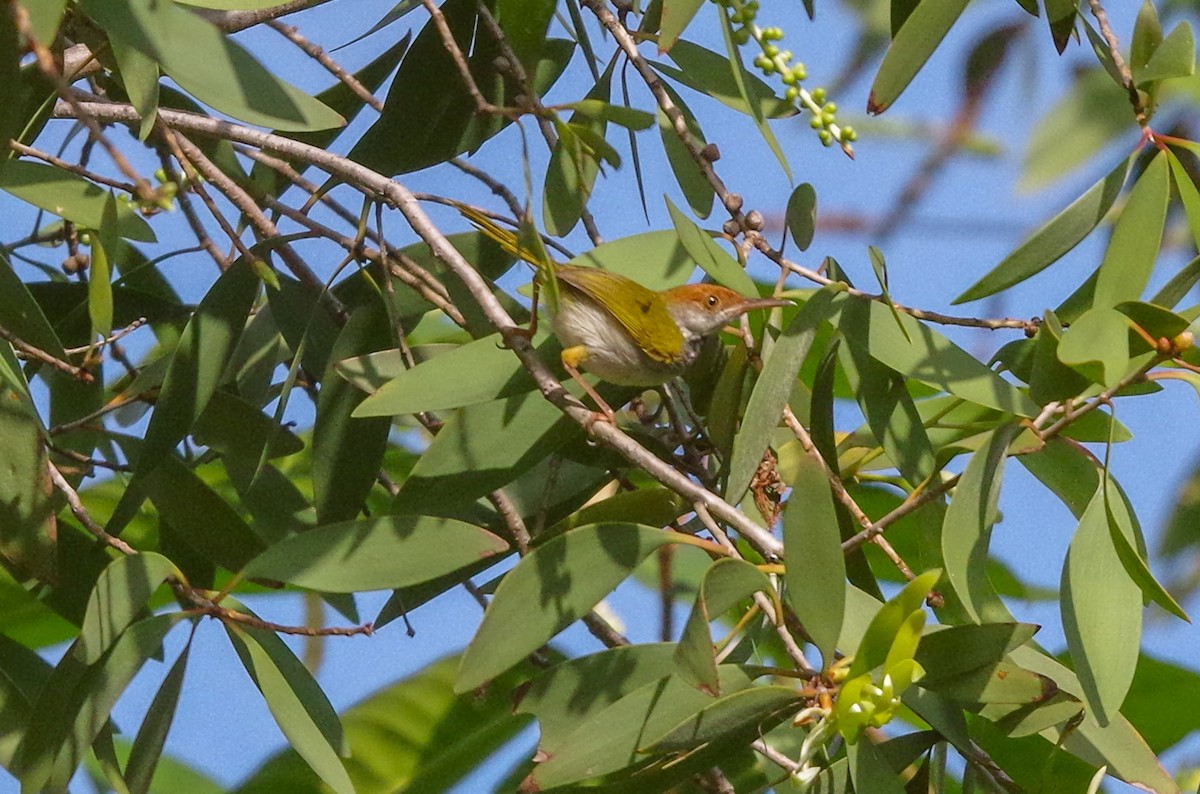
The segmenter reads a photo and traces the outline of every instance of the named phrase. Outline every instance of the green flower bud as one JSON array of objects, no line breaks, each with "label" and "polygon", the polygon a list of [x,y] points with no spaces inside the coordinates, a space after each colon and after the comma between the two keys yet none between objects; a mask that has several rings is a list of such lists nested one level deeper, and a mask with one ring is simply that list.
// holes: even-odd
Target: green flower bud
[{"label": "green flower bud", "polygon": [[821,129],[818,134],[819,139],[824,146],[828,146],[832,144],[833,138],[832,134],[826,129]]},{"label": "green flower bud", "polygon": [[829,114],[836,114],[837,110],[837,104],[831,101],[824,105],[824,110]]},{"label": "green flower bud", "polygon": [[765,46],[764,45],[763,50],[767,57],[774,58],[780,54],[780,50],[775,44],[769,44]]},{"label": "green flower bud", "polygon": [[825,88],[817,87],[811,93],[812,99],[816,104],[821,105],[825,102],[827,96]]},{"label": "green flower bud", "polygon": [[842,139],[847,142],[852,142],[858,140],[857,132],[851,127],[847,126],[847,127],[842,128]]},{"label": "green flower bud", "polygon": [[813,129],[823,129],[824,125],[822,118],[818,115],[814,115],[810,120],[810,127]]},{"label": "green flower bud", "polygon": [[786,94],[785,92],[786,99],[793,102],[798,99],[800,93],[799,89],[793,85],[787,89]]}]

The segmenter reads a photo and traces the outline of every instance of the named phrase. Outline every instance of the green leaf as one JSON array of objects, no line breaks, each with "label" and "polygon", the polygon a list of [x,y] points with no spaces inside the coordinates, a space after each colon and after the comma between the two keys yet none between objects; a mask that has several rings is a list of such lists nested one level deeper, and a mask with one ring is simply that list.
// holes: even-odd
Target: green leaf
[{"label": "green leaf", "polygon": [[1044,703],[1057,694],[1058,690],[1054,682],[1047,677],[1024,669],[1008,661],[1002,661],[955,676],[940,678],[932,682],[922,679],[916,684],[951,700],[966,704],[998,704],[1027,706]]},{"label": "green leaf", "polygon": [[[1067,743],[1077,754],[1089,759],[1102,758],[1108,763],[1113,774],[1123,780],[1147,790],[1169,792],[1178,791],[1177,785],[1143,739],[1124,716],[1116,713],[1107,726],[1089,717],[1059,732],[1056,738]],[[1072,672],[1059,662],[1032,648],[1022,647],[1012,651],[1012,660],[1022,667],[1046,676],[1054,681],[1063,692],[1082,699],[1086,688]],[[1136,653],[1137,642],[1132,647]]]},{"label": "green leaf", "polygon": [[30,29],[30,35],[38,42],[47,46],[52,44],[62,19],[67,0],[24,0],[21,4],[29,15]]},{"label": "green leaf", "polygon": [[0,325],[21,339],[61,359],[66,358],[62,343],[40,306],[22,280],[14,271],[8,258],[0,251]]},{"label": "green leaf", "polygon": [[[709,96],[727,106],[746,115],[757,115],[743,97],[743,93],[736,84],[727,58],[687,40],[678,40],[671,49],[670,56],[679,68],[656,62],[650,62],[657,71],[679,83]],[[767,118],[783,118],[795,115],[799,112],[793,104],[777,96],[771,86],[752,73],[743,72],[743,83],[752,103],[758,106],[757,113]]]},{"label": "green leaf", "polygon": [[223,622],[227,634],[244,667],[260,691],[275,720],[291,745],[331,789],[340,794],[354,794],[354,787],[339,756],[346,753],[345,740],[339,720],[328,700],[309,672],[277,635],[257,629],[241,627],[230,622]]},{"label": "green leaf", "polygon": [[930,57],[966,7],[968,0],[943,0],[937,3],[920,3],[912,12],[895,36],[885,55],[871,88],[866,110],[871,114],[878,114],[886,111],[905,89]]},{"label": "green leaf", "polygon": [[125,772],[125,779],[132,794],[143,794],[150,791],[167,736],[174,719],[186,671],[191,645],[190,640],[170,669],[149,707],[131,748]]},{"label": "green leaf", "polygon": [[947,580],[971,619],[978,623],[993,621],[1012,621],[1011,617],[987,576],[986,568],[992,528],[998,517],[997,507],[1002,485],[1007,448],[1020,429],[1015,424],[1006,424],[988,434],[987,441],[972,457],[954,492],[942,526],[941,545]]},{"label": "green leaf", "polygon": [[207,559],[232,571],[240,570],[246,563],[265,548],[263,540],[226,499],[218,494],[180,460],[169,455],[142,479],[142,486],[158,511],[164,532]]},{"label": "green leaf", "polygon": [[785,214],[785,223],[800,251],[807,250],[813,239],[816,228],[816,219],[817,197],[814,187],[810,183],[804,182],[795,188],[789,198]]},{"label": "green leaf", "polygon": [[1047,310],[1035,339],[1032,371],[1029,373],[1030,395],[1038,404],[1043,405],[1079,395],[1092,384],[1089,380],[1060,360],[1058,353],[1064,331],[1053,311]]},{"label": "green leaf", "polygon": [[1190,618],[1174,598],[1155,578],[1143,556],[1144,540],[1135,515],[1123,491],[1109,475],[1104,477],[1105,512],[1113,544],[1127,575],[1138,587],[1147,601],[1152,601],[1168,612],[1190,623]]},{"label": "green leaf", "polygon": [[680,241],[690,257],[717,283],[729,288],[745,296],[758,296],[758,292],[753,280],[740,263],[719,246],[709,233],[702,229],[676,207],[669,197],[664,196],[671,219]]},{"label": "green leaf", "polygon": [[900,794],[905,791],[905,787],[883,757],[878,747],[871,741],[859,741],[852,744],[848,743],[846,748],[850,774],[855,791],[868,792],[875,794]]},{"label": "green leaf", "polygon": [[247,474],[253,475],[265,450],[266,459],[272,459],[296,454],[305,448],[304,442],[291,430],[263,413],[261,408],[223,389],[219,389],[212,394],[206,407],[191,428],[191,434],[196,443],[218,452],[228,465],[248,468]]},{"label": "green leaf", "polygon": [[69,649],[41,691],[32,711],[33,717],[19,751],[17,765],[24,789],[36,791],[47,787],[63,789],[88,747],[106,724],[112,708],[147,659],[159,652],[162,640],[173,625],[184,617],[182,612],[151,617],[131,625],[95,665],[85,666],[74,649]]},{"label": "green leaf", "polygon": [[796,383],[800,369],[811,348],[818,326],[830,315],[839,296],[838,291],[826,288],[811,297],[778,338],[757,380],[745,409],[741,414],[742,426],[733,441],[725,497],[735,504],[743,498],[770,442],[772,433],[779,423]]},{"label": "green leaf", "polygon": [[722,696],[648,744],[645,749],[650,752],[676,752],[694,748],[706,743],[724,740],[734,733],[753,727],[765,733],[772,723],[782,719],[782,711],[793,712],[800,698],[797,688],[783,686],[755,686]]},{"label": "green leaf", "polygon": [[1028,623],[990,623],[979,625],[952,626],[926,632],[914,657],[927,672],[918,685],[928,688],[942,679],[949,678],[1000,662],[1013,649],[1029,642],[1041,626]]},{"label": "green leaf", "polygon": [[578,113],[591,118],[600,119],[614,123],[633,131],[648,129],[654,124],[654,117],[652,113],[621,105],[615,105],[603,100],[590,98],[566,104],[561,107],[570,108]]},{"label": "green leaf", "polygon": [[[689,149],[683,143],[667,115],[659,108],[656,116],[660,135],[670,168],[689,206],[697,217],[707,218],[711,211],[715,194],[712,186],[699,168]],[[664,83],[663,88],[684,118],[692,145],[702,150],[707,143],[697,119],[683,100],[670,86]]]},{"label": "green leaf", "polygon": [[[612,648],[604,651],[564,661],[543,672],[533,680],[515,709],[520,713],[536,715],[539,727],[539,750],[552,757],[570,746],[568,740],[575,729],[622,698],[649,683],[663,679],[675,670],[674,653],[677,646],[673,643],[646,643]],[[596,687],[596,681],[604,681],[604,687]],[[689,696],[696,694],[696,690],[689,687]]]},{"label": "green leaf", "polygon": [[1094,307],[1110,307],[1126,300],[1137,300],[1145,289],[1160,248],[1170,191],[1168,156],[1161,151],[1155,156],[1132,188],[1127,202],[1114,227],[1112,237],[1100,267],[1093,300]]},{"label": "green leaf", "polygon": [[829,481],[819,461],[806,453],[801,459],[783,517],[783,534],[787,561],[784,579],[786,587],[784,596],[811,639],[820,651],[824,666],[828,668],[835,660],[834,654],[844,618],[846,566],[838,523]]},{"label": "green leaf", "polygon": [[[50,165],[10,159],[0,167],[0,189],[21,200],[89,229],[102,229],[109,193],[96,185],[68,172]],[[150,226],[128,205],[119,205],[117,209],[117,227],[119,236],[144,242],[155,242],[156,238]]]},{"label": "green leaf", "polygon": [[[882,665],[888,660],[895,639],[913,613],[921,611],[926,597],[941,576],[941,570],[935,569],[923,573],[911,581],[877,611],[870,621],[858,642],[847,678],[854,678],[869,672]],[[848,623],[843,626],[843,641],[846,629],[852,625]]]},{"label": "green leaf", "polygon": [[50,497],[46,450],[39,419],[18,361],[8,341],[0,341],[0,438],[4,439],[0,446],[0,551],[21,578],[39,573],[47,577],[55,576],[54,505]]},{"label": "green leaf", "polygon": [[1046,16],[1049,27],[1056,49],[1060,55],[1064,52],[1075,28],[1075,22],[1078,11],[1078,0],[1045,0]]},{"label": "green leaf", "polygon": [[571,259],[567,264],[598,267],[629,277],[651,290],[662,290],[688,282],[697,265],[681,242],[676,231],[664,231],[647,232],[617,239],[595,247]]},{"label": "green leaf", "polygon": [[141,120],[138,131],[138,139],[145,141],[156,124],[159,99],[159,87],[160,71],[156,62],[140,51],[131,47],[121,38],[111,38],[109,42],[120,73],[122,84]]},{"label": "green leaf", "polygon": [[1130,369],[1129,331],[1131,323],[1125,315],[1113,308],[1099,307],[1088,310],[1071,324],[1056,348],[1059,361],[1075,370],[1093,382],[1109,387],[1114,386]]},{"label": "green leaf", "polygon": [[169,454],[188,432],[203,412],[216,389],[244,327],[260,283],[248,263],[239,260],[217,279],[199,304],[181,335],[164,379],[136,464],[138,474],[147,472]]},{"label": "green leaf", "polygon": [[[839,360],[856,399],[876,439],[894,465],[911,484],[920,483],[934,471],[935,461],[931,444],[903,377],[878,359],[870,342],[876,314],[868,302],[851,300],[844,305],[839,325],[845,343],[838,347]],[[888,316],[882,320],[889,324],[889,331],[899,335],[892,317]]]},{"label": "green leaf", "polygon": [[1163,31],[1156,7],[1152,0],[1143,0],[1136,18],[1130,48],[1129,59],[1131,68],[1138,71],[1146,65],[1163,41]]},{"label": "green leaf", "polygon": [[[644,763],[645,755],[642,751],[648,738],[661,736],[692,715],[713,704],[713,698],[673,675],[649,681],[606,708],[591,713],[587,718],[577,721],[569,736],[557,743],[558,751],[534,768],[531,779],[541,790],[603,775]],[[720,691],[730,694],[752,687],[750,678],[738,666],[724,665],[720,669]]]},{"label": "green leaf", "polygon": [[[453,348],[419,363],[410,369],[404,369],[381,386],[355,409],[352,416],[356,418],[410,414],[425,411],[439,411],[466,406],[530,392],[537,386],[510,349],[503,348],[500,334],[493,334]],[[347,378],[350,365],[360,366],[361,358],[339,361],[338,371]],[[549,358],[553,348],[560,347],[556,342],[540,345],[544,357]],[[469,379],[463,379],[463,372],[472,373]],[[361,366],[371,368],[370,362],[362,362]]]},{"label": "green leaf", "polygon": [[995,268],[956,298],[952,303],[959,304],[976,300],[992,295],[1029,278],[1045,269],[1071,250],[1098,226],[1118,197],[1125,182],[1133,158],[1127,158],[1062,211],[1032,234],[1025,242],[1000,262]]},{"label": "green leaf", "polygon": [[175,3],[140,0],[114,4],[99,0],[81,0],[81,6],[107,33],[159,63],[164,71],[184,90],[200,101],[237,119],[266,127],[284,130],[316,130],[345,125],[345,120],[311,95],[278,78],[265,68],[244,48],[224,35],[215,25]]},{"label": "green leaf", "polygon": [[766,122],[761,103],[751,96],[749,74],[743,63],[739,46],[735,39],[733,27],[726,12],[725,6],[717,5],[717,14],[720,22],[732,77],[739,96],[748,108],[758,130],[764,141],[775,156],[781,167],[790,184],[793,176],[785,154],[772,130]]},{"label": "green leaf", "polygon": [[894,315],[887,307],[873,300],[870,304],[869,346],[872,357],[903,375],[977,404],[1020,416],[1034,417],[1039,408],[1030,398],[977,359],[936,331],[906,314]]},{"label": "green leaf", "polygon": [[382,301],[375,301],[352,311],[334,344],[318,397],[313,432],[313,502],[320,524],[352,519],[362,511],[366,499],[377,479],[387,446],[391,423],[388,418],[356,419],[352,417],[365,398],[364,394],[336,374],[336,363],[344,358],[371,353],[394,344],[388,314]]},{"label": "green leaf", "polygon": [[[518,734],[528,723],[528,718],[512,714],[511,692],[529,672],[525,668],[515,670],[486,693],[455,694],[452,687],[458,659],[452,655],[425,666],[409,676],[373,693],[342,713],[342,724],[351,753],[344,765],[357,794],[380,794],[403,791],[447,791],[478,767],[488,756]],[[272,791],[294,794],[315,794],[324,789],[293,749],[288,749],[269,760],[236,790],[242,794],[263,794]]]},{"label": "green leaf", "polygon": [[[1141,638],[1142,614],[1141,590],[1129,577],[1114,546],[1106,510],[1103,489],[1098,489],[1082,516],[1071,543],[1062,573],[1061,602],[1063,625],[1069,651],[1090,710],[1102,727],[1116,718],[1131,684],[1136,666]],[[1093,586],[1103,581],[1104,587]]]},{"label": "green leaf", "polygon": [[771,583],[767,575],[746,561],[732,558],[717,560],[705,571],[692,611],[684,628],[674,657],[680,677],[712,696],[720,695],[717,664],[709,626],[711,621],[719,618],[756,592],[772,590]]},{"label": "green leaf", "polygon": [[676,42],[687,27],[703,4],[703,0],[662,0],[662,5],[658,44],[659,52],[667,52],[671,50]]},{"label": "green leaf", "polygon": [[654,550],[667,543],[678,542],[678,536],[650,527],[634,524],[594,524],[577,528],[551,540],[531,551],[501,582],[479,628],[462,659],[455,688],[459,693],[472,690],[511,667],[571,623],[580,618],[622,581]]},{"label": "green leaf", "polygon": [[0,634],[0,765],[9,770],[16,770],[14,760],[25,733],[33,720],[32,705],[53,671],[53,667],[37,653],[6,634]]},{"label": "green leaf", "polygon": [[[1103,70],[1093,69],[1079,73],[1073,86],[1066,90],[1057,104],[1048,110],[1044,118],[1033,122],[1033,131],[1025,156],[1022,176],[1017,186],[1022,190],[1034,190],[1061,178],[1076,168],[1092,160],[1094,156],[1124,133],[1136,127],[1136,122],[1130,108],[1128,93],[1113,82]],[[1064,145],[1064,141],[1071,141],[1069,146]]]},{"label": "green leaf", "polygon": [[80,659],[87,665],[95,664],[125,630],[144,609],[155,591],[170,575],[178,575],[178,570],[169,559],[153,552],[144,552],[131,556],[124,556],[113,561],[102,573],[92,591],[80,633]]},{"label": "green leaf", "polygon": [[[574,228],[581,218],[602,167],[598,153],[584,143],[575,130],[584,128],[602,139],[607,129],[607,115],[603,109],[614,107],[608,104],[611,91],[611,77],[617,61],[613,60],[585,98],[575,105],[576,110],[565,125],[555,121],[560,135],[554,147],[546,172],[543,194],[543,222],[549,235],[564,236]],[[586,113],[580,106],[593,111]],[[653,124],[653,117],[649,117],[649,124]]]},{"label": "green leaf", "polygon": [[536,391],[463,408],[446,417],[446,423],[420,458],[393,503],[393,512],[422,512],[452,504],[469,503],[506,484],[541,460],[582,435],[579,428]]},{"label": "green leaf", "polygon": [[1135,83],[1140,86],[1153,81],[1191,76],[1195,71],[1196,46],[1190,22],[1185,20],[1179,23],[1156,48],[1146,64],[1139,68],[1135,66],[1133,71]]},{"label": "green leaf", "polygon": [[387,516],[377,518],[348,521],[292,536],[272,546],[246,565],[244,572],[247,576],[278,580],[318,591],[346,593],[403,587],[430,580],[507,550],[509,545],[500,538],[482,529],[460,521],[424,516]]},{"label": "green leaf", "polygon": [[[1166,152],[1175,185],[1187,218],[1193,241],[1200,250],[1200,193],[1193,179],[1175,153],[1169,149]],[[1159,301],[1157,297],[1151,302],[1169,306],[1173,306],[1178,300]],[[1197,266],[1189,264],[1185,269],[1171,279],[1173,281],[1187,271],[1194,271]],[[1193,273],[1188,284],[1188,288],[1195,283],[1197,276]]]},{"label": "green leaf", "polygon": [[[349,157],[371,169],[390,175],[413,172],[443,162],[463,152],[472,152],[510,123],[508,118],[477,114],[475,100],[470,96],[433,20],[420,30],[392,81],[379,118],[352,149]],[[522,91],[495,66],[500,51],[492,35],[474,36],[478,23],[477,4],[471,0],[451,0],[441,5],[442,15],[463,52],[469,53],[467,61],[475,82],[489,102],[501,106],[512,105],[515,94]],[[539,96],[544,95],[572,58],[575,43],[561,40],[547,40],[536,68],[526,68]]]},{"label": "green leaf", "polygon": [[101,225],[98,231],[98,239],[94,238],[91,248],[92,260],[88,272],[88,311],[92,326],[92,337],[106,338],[111,334],[113,323],[113,301],[109,252],[115,252],[118,239],[117,231],[116,200],[110,192],[106,202]]}]

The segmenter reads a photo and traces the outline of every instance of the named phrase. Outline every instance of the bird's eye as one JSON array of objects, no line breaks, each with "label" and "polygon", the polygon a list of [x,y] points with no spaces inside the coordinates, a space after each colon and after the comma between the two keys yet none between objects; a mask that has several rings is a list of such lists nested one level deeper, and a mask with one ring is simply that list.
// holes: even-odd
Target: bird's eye
[{"label": "bird's eye", "polygon": [[719,298],[715,295],[709,295],[707,299],[708,306],[713,307],[717,306],[719,302]]}]

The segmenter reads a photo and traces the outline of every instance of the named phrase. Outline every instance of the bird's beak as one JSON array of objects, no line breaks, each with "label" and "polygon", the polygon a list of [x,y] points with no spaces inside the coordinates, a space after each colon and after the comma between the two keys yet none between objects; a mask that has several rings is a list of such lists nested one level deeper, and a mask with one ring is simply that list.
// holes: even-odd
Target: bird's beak
[{"label": "bird's beak", "polygon": [[761,298],[755,299],[747,298],[742,301],[740,305],[740,312],[742,313],[760,309],[779,308],[794,305],[792,301],[774,298]]}]

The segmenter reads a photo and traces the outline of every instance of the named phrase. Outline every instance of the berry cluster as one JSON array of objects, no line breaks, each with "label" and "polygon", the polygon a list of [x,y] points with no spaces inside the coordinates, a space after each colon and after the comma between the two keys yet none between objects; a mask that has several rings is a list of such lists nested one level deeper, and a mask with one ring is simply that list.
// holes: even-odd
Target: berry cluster
[{"label": "berry cluster", "polygon": [[851,144],[858,136],[852,127],[838,125],[836,119],[837,104],[827,100],[825,89],[819,88],[809,91],[799,84],[807,78],[806,66],[800,62],[793,63],[793,52],[779,47],[785,33],[780,27],[761,27],[756,23],[759,7],[759,0],[715,0],[725,9],[732,27],[734,40],[739,45],[744,45],[752,39],[759,45],[761,52],[752,63],[767,76],[777,74],[786,87],[785,98],[813,114],[809,125],[818,132],[818,137],[824,145],[828,146],[836,142],[849,153]]}]

